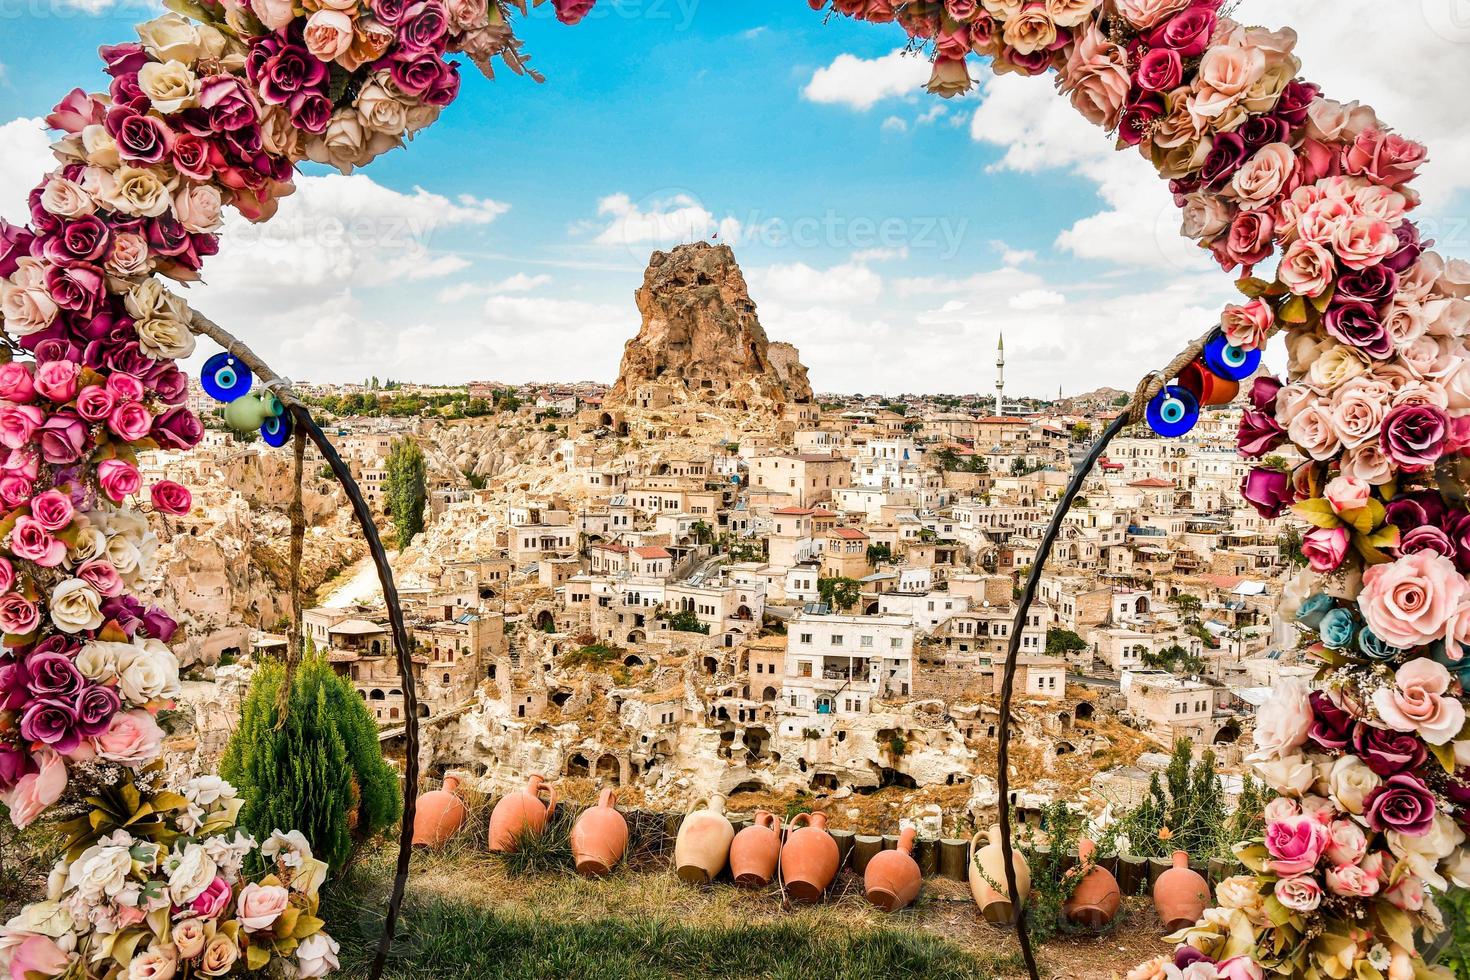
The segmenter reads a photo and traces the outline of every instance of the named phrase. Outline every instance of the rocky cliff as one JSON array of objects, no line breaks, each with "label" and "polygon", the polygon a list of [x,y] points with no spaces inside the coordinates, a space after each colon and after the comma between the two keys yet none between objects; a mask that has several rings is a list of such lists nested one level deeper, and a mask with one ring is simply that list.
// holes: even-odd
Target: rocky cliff
[{"label": "rocky cliff", "polygon": [[607,399],[611,405],[654,407],[653,401],[694,401],[745,410],[811,401],[813,393],[796,349],[788,344],[771,344],[761,324],[742,273],[730,246],[696,243],[653,255],[636,299],[643,321],[638,335],[626,346],[618,381]]}]

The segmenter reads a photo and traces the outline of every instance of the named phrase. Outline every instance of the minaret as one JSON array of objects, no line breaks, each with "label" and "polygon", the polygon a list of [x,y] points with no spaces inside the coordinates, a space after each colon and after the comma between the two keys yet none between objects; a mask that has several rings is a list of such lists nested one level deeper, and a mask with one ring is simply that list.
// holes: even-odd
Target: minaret
[{"label": "minaret", "polygon": [[999,337],[997,364],[998,372],[996,385],[995,406],[995,416],[1001,416],[1005,415],[1003,394],[1005,385],[1004,377],[1005,357],[1003,333]]}]

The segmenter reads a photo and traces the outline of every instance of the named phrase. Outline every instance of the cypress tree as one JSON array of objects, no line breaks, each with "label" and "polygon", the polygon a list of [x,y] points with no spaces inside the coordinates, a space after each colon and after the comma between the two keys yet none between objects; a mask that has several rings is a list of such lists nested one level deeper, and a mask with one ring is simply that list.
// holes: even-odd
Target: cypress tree
[{"label": "cypress tree", "polygon": [[221,774],[236,786],[245,801],[240,826],[263,841],[273,830],[300,830],[311,844],[315,854],[336,870],[344,866],[356,843],[395,824],[401,813],[397,774],[383,759],[373,718],[350,685],[336,674],[323,656],[307,656],[295,671],[285,725],[278,727],[278,696],[286,672],[279,662],[267,661],[257,669],[242,709],[241,723],[230,741],[221,764]]}]

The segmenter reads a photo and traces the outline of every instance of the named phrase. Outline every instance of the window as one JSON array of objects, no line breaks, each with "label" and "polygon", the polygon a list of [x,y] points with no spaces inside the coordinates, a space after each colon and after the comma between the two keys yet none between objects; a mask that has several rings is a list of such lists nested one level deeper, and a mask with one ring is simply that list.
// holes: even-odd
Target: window
[{"label": "window", "polygon": [[813,677],[813,663],[809,661],[801,661],[798,665],[798,673],[800,677]]},{"label": "window", "polygon": [[872,648],[874,644],[874,638],[871,636],[862,636],[860,639],[860,644],[862,648]]},{"label": "window", "polygon": [[837,647],[843,646],[844,642],[844,635],[832,634],[830,640],[831,645]]},{"label": "window", "polygon": [[893,637],[890,641],[890,649],[901,649],[903,645],[903,641],[901,637]]},{"label": "window", "polygon": [[813,641],[813,634],[807,633],[800,634],[800,642],[804,644],[811,644]]}]

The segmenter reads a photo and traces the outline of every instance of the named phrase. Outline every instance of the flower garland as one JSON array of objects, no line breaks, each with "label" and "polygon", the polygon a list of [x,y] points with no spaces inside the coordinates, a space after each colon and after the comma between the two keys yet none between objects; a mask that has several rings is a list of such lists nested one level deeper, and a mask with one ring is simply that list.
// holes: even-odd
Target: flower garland
[{"label": "flower garland", "polygon": [[[1222,0],[831,0],[831,9],[869,22],[896,22],[935,55],[930,91],[949,97],[971,89],[970,57],[986,58],[997,73],[1056,74],[1057,87],[1088,120],[1117,134],[1119,148],[1136,148],[1167,181],[1183,214],[1183,231],[1238,278],[1246,302],[1226,308],[1220,325],[1232,345],[1255,351],[1278,329],[1287,333],[1290,380],[1258,379],[1240,425],[1239,450],[1253,460],[1290,445],[1303,461],[1295,466],[1270,456],[1243,483],[1242,494],[1272,519],[1291,509],[1312,525],[1300,548],[1307,567],[1290,584],[1281,612],[1301,625],[1310,657],[1321,665],[1317,688],[1281,683],[1256,722],[1254,768],[1281,795],[1267,810],[1265,836],[1236,848],[1251,873],[1221,883],[1217,907],[1181,935],[1179,952],[1138,967],[1129,977],[1258,980],[1266,976],[1407,980],[1442,975],[1423,961],[1419,944],[1444,928],[1435,895],[1470,885],[1470,732],[1464,705],[1470,647],[1470,464],[1470,264],[1432,253],[1408,215],[1419,203],[1410,183],[1427,157],[1423,145],[1391,132],[1369,106],[1333,101],[1299,76],[1294,33],[1239,25],[1222,11]],[[1271,259],[1280,259],[1269,282],[1251,273]]]},{"label": "flower garland", "polygon": [[[163,731],[157,717],[179,693],[179,663],[168,645],[178,624],[143,594],[156,542],[135,500],[143,488],[136,454],[147,449],[187,450],[202,440],[203,426],[186,407],[187,379],[175,362],[193,353],[192,311],[162,280],[190,283],[215,252],[227,207],[255,222],[269,219],[292,188],[294,165],[309,159],[347,172],[402,144],[435,120],[459,90],[458,51],[489,75],[496,56],[515,72],[529,72],[501,0],[172,0],[172,12],[137,27],[137,41],[102,48],[108,92],[71,91],[47,117],[59,166],[32,190],[28,226],[0,223],[0,634],[0,797],[16,827],[26,827],[59,804],[80,812],[48,895],[0,929],[0,966],[13,976],[170,977],[176,973],[219,976],[276,967],[309,978],[336,968],[336,947],[314,914],[322,871],[299,834],[278,835],[263,845],[230,830],[239,807],[232,788],[212,776],[193,781],[180,795],[160,786]],[[163,480],[147,489],[154,513],[183,516],[193,508],[189,489]],[[559,20],[576,24],[593,0],[554,0]],[[256,882],[241,875],[247,860],[270,863],[274,874]]]}]

